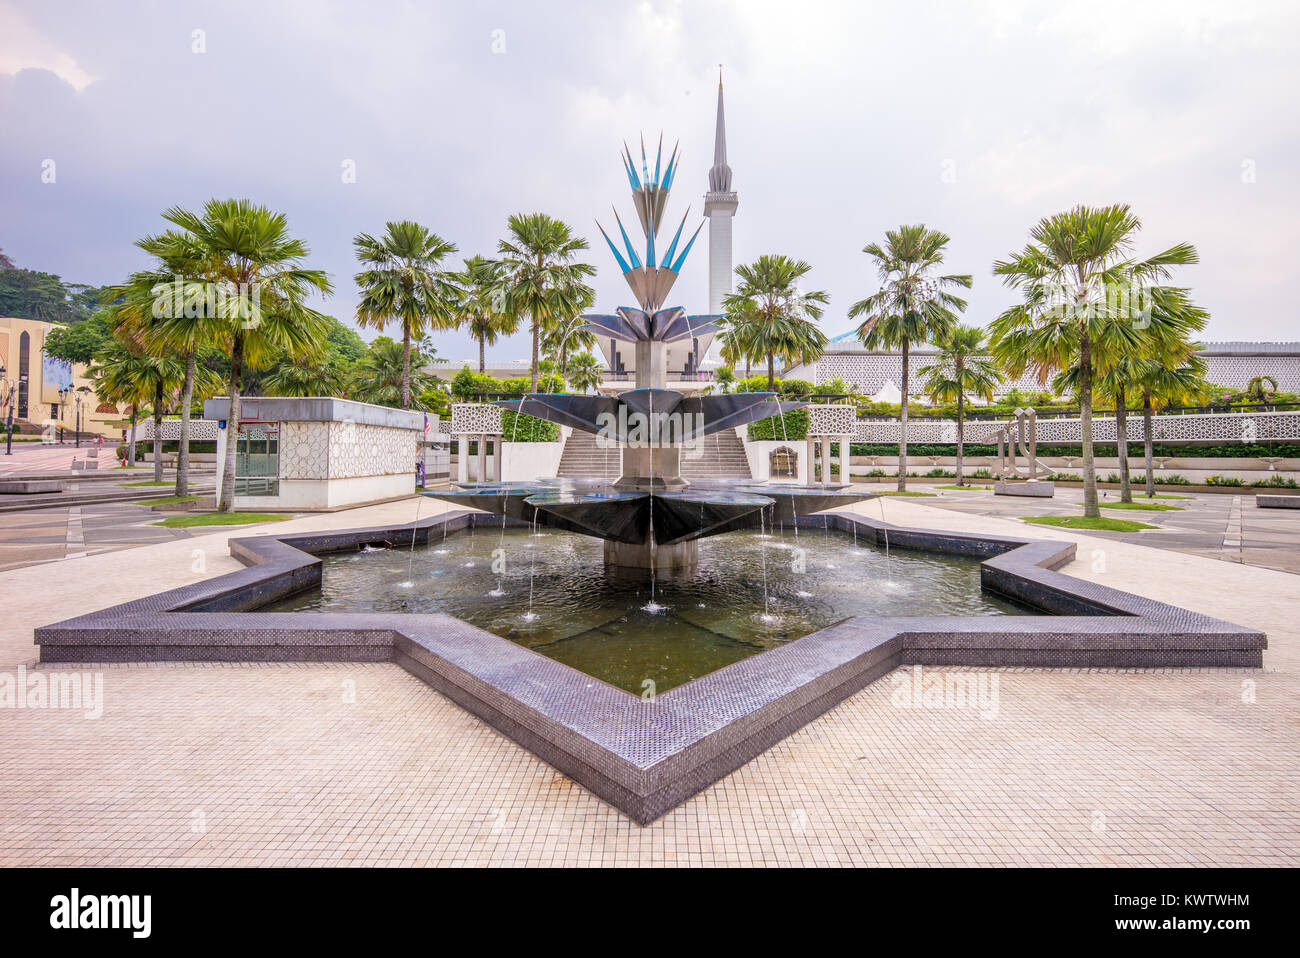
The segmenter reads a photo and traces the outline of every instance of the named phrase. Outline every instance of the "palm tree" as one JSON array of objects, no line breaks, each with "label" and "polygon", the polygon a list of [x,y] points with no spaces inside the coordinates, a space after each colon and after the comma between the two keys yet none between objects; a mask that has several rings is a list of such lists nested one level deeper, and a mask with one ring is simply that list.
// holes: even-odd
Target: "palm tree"
[{"label": "palm tree", "polygon": [[1145,493],[1148,498],[1154,498],[1153,439],[1153,411],[1156,406],[1180,405],[1190,400],[1198,400],[1208,389],[1206,378],[1208,362],[1195,352],[1199,345],[1190,341],[1182,343],[1182,348],[1172,347],[1161,357],[1144,361],[1136,379],[1136,386],[1142,392],[1143,405],[1145,475]]},{"label": "palm tree", "polygon": [[825,291],[802,291],[798,282],[812,269],[809,263],[778,254],[763,254],[754,264],[741,264],[735,271],[740,280],[734,292],[724,297],[723,304],[728,318],[723,331],[724,358],[736,353],[756,360],[765,358],[767,365],[768,391],[775,391],[775,361],[778,357],[787,363],[814,363],[824,351],[829,339],[814,322],[822,315],[829,297]]},{"label": "palm tree", "polygon": [[265,394],[272,396],[304,397],[337,396],[343,392],[344,380],[342,370],[328,361],[315,362],[308,360],[295,361],[286,358],[261,379]]},{"label": "palm tree", "polygon": [[994,356],[1013,377],[1032,368],[1043,382],[1053,370],[1077,369],[1084,479],[1084,514],[1090,518],[1100,518],[1095,469],[1092,416],[1096,366],[1141,350],[1142,327],[1131,313],[1135,290],[1170,315],[1192,308],[1183,291],[1157,284],[1169,276],[1173,266],[1197,262],[1196,250],[1189,244],[1179,244],[1144,261],[1129,258],[1141,222],[1124,203],[1096,208],[1083,206],[1042,219],[1031,231],[1031,240],[1022,251],[994,264],[994,271],[1011,288],[1021,290],[1025,300],[1002,313],[991,323],[991,345]]},{"label": "palm tree", "polygon": [[132,273],[125,284],[103,287],[98,297],[100,303],[113,310],[110,320],[115,333],[132,341],[144,350],[154,353],[165,350],[179,351],[185,362],[184,380],[181,390],[181,418],[175,492],[178,497],[188,495],[190,425],[195,381],[198,374],[197,355],[205,347],[203,326],[199,323],[162,325],[161,320],[198,314],[207,307],[214,288],[203,258],[204,252],[187,234],[172,230],[142,238],[135,245],[157,261],[152,269]]},{"label": "palm tree", "polygon": [[577,253],[588,248],[586,239],[575,235],[567,224],[541,212],[529,214],[514,214],[508,219],[509,238],[498,243],[502,271],[498,289],[507,310],[516,317],[529,316],[532,341],[531,364],[531,390],[537,391],[542,330],[561,317],[576,315],[583,308],[582,304],[595,294],[583,281],[584,277],[594,275],[595,271],[589,264],[575,260]]},{"label": "palm tree", "polygon": [[1262,404],[1268,402],[1277,391],[1278,387],[1277,379],[1270,375],[1254,376],[1248,383],[1244,397],[1252,402]]},{"label": "palm tree", "polygon": [[956,462],[957,486],[964,485],[963,466],[964,424],[964,399],[967,394],[974,394],[987,401],[991,401],[1002,377],[994,363],[985,357],[984,333],[979,327],[960,325],[955,326],[941,343],[937,363],[919,370],[926,377],[923,387],[927,395],[935,402],[956,402],[957,451]]},{"label": "palm tree", "polygon": [[572,357],[568,363],[568,370],[565,377],[570,386],[578,392],[585,393],[597,389],[603,380],[604,365],[595,355],[587,350]]},{"label": "palm tree", "polygon": [[357,365],[356,371],[349,388],[349,395],[358,401],[393,407],[409,408],[410,403],[404,401],[405,391],[409,389],[412,394],[418,396],[437,384],[436,378],[424,372],[423,368],[434,360],[425,350],[424,342],[412,344],[411,353],[407,353],[407,344],[400,344],[385,336],[379,336],[371,343],[366,355]]},{"label": "palm tree", "polygon": [[304,242],[289,236],[286,216],[246,199],[213,200],[198,214],[175,207],[164,213],[164,218],[180,228],[195,247],[208,288],[224,295],[205,298],[205,306],[193,315],[168,316],[160,319],[160,333],[165,340],[201,342],[223,351],[229,358],[229,412],[218,511],[229,512],[233,503],[241,392],[245,366],[258,370],[285,353],[295,357],[319,357],[328,326],[324,317],[304,303],[310,292],[331,293],[333,288],[324,272],[302,266],[310,251]]},{"label": "palm tree", "polygon": [[[542,345],[543,354],[554,361],[556,373],[566,380],[570,349],[590,350],[597,345],[596,335],[585,328],[586,318],[582,313],[575,313],[570,315],[557,318],[543,334]],[[579,305],[579,309],[587,309],[594,304],[594,295],[588,297],[584,296]]]},{"label": "palm tree", "polygon": [[955,287],[970,288],[974,282],[970,275],[936,275],[951,237],[918,224],[901,226],[896,230],[886,232],[885,244],[871,243],[862,249],[874,260],[881,286],[877,292],[854,304],[849,311],[850,318],[864,317],[857,334],[868,349],[899,349],[902,353],[898,490],[906,489],[909,385],[909,350],[913,343],[942,342],[957,323],[957,314],[966,308],[966,301],[950,291]]},{"label": "palm tree", "polygon": [[486,372],[485,352],[487,345],[495,345],[499,338],[512,335],[518,331],[519,318],[504,309],[504,298],[500,292],[500,264],[480,256],[473,256],[465,259],[465,269],[457,276],[457,281],[464,293],[458,311],[460,324],[468,327],[469,333],[478,342],[479,362],[478,370],[481,374]]},{"label": "palm tree", "polygon": [[404,359],[401,388],[401,407],[409,410],[411,397],[410,368],[411,341],[422,337],[431,329],[453,328],[458,322],[458,308],[464,297],[457,274],[440,269],[444,257],[457,251],[457,247],[418,223],[410,221],[388,221],[385,235],[378,239],[364,233],[357,234],[353,241],[358,260],[366,267],[354,277],[362,293],[357,310],[358,324],[382,330],[391,318],[401,322]]},{"label": "palm tree", "polygon": [[114,397],[130,401],[132,405],[132,425],[134,429],[135,406],[146,399],[152,403],[154,482],[163,482],[161,449],[163,412],[168,401],[174,398],[185,377],[185,363],[173,354],[150,355],[116,338],[97,355],[88,375],[96,382],[96,393],[102,401],[114,401]]}]

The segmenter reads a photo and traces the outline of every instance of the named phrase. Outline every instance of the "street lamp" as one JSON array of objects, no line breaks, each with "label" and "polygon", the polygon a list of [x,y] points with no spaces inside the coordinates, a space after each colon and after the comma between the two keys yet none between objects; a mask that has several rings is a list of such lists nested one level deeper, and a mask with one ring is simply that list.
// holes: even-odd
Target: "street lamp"
[{"label": "street lamp", "polygon": [[14,408],[15,386],[7,377],[7,371],[4,365],[0,363],[0,404],[7,406],[6,421],[6,444],[5,455],[12,455],[12,435]]},{"label": "street lamp", "polygon": [[65,414],[68,402],[68,398],[72,391],[71,385],[60,387],[57,391],[60,400],[59,407],[58,441],[61,444],[64,438],[62,420]]},{"label": "street lamp", "polygon": [[81,416],[81,409],[85,399],[85,395],[91,391],[89,387],[82,385],[75,390],[76,394],[75,398],[76,402],[76,448],[80,448]]}]

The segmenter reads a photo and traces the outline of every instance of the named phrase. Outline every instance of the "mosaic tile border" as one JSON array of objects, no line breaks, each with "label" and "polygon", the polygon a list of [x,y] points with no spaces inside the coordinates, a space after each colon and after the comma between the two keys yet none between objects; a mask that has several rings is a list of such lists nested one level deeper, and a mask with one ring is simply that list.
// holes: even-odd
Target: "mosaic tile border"
[{"label": "mosaic tile border", "polygon": [[499,529],[495,516],[459,511],[407,525],[230,540],[230,549],[246,569],[36,629],[42,662],[239,661],[390,661],[396,663],[643,825],[651,822],[890,671],[904,665],[1101,667],[1261,666],[1265,634],[1056,572],[1075,555],[1075,543],[905,528],[847,513],[826,513],[800,519],[801,526],[839,529],[893,547],[980,557],[985,587],[1054,614],[1044,617],[928,617],[852,618],[645,700],[450,616],[376,613],[257,613],[263,604],[320,583],[321,555],[381,542],[402,548],[485,520]]}]

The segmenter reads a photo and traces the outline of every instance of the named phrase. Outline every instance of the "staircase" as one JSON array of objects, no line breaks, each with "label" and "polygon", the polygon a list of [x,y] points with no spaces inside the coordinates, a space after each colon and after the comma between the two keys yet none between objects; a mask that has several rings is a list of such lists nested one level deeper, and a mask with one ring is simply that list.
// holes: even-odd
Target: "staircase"
[{"label": "staircase", "polygon": [[[681,463],[681,475],[689,481],[698,480],[752,479],[743,444],[732,429],[725,429],[703,438],[700,453],[697,458],[688,458],[684,453]],[[618,479],[621,469],[621,451],[617,448],[602,448],[593,434],[574,430],[566,441],[557,472],[558,477]]]},{"label": "staircase", "polygon": [[681,475],[688,480],[723,480],[727,479],[748,480],[752,478],[743,443],[732,428],[728,428],[703,438],[700,453],[697,458],[688,458],[684,451],[681,461]]}]

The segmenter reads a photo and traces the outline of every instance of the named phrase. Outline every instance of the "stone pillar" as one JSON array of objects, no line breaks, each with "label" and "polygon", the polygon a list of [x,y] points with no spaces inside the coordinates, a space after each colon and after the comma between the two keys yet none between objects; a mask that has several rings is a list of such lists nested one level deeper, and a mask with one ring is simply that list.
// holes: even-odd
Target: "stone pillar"
[{"label": "stone pillar", "polygon": [[495,481],[500,482],[503,478],[503,468],[504,450],[503,435],[497,434],[491,436],[494,450],[492,473],[491,478]]},{"label": "stone pillar", "polygon": [[816,481],[815,476],[815,465],[816,461],[815,444],[815,439],[810,435],[807,439],[807,446],[805,459],[806,483],[811,485]]},{"label": "stone pillar", "polygon": [[467,434],[461,434],[457,437],[458,451],[458,456],[457,473],[459,482],[469,482],[469,444],[471,436]]},{"label": "stone pillar", "polygon": [[480,433],[477,437],[477,481],[481,482],[486,481],[487,453],[487,433]]},{"label": "stone pillar", "polygon": [[846,484],[851,483],[850,470],[850,436],[846,435],[840,437],[840,482]]},{"label": "stone pillar", "polygon": [[831,436],[820,436],[821,449],[822,484],[825,485],[831,482]]}]

